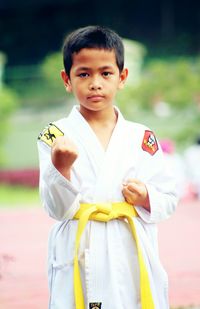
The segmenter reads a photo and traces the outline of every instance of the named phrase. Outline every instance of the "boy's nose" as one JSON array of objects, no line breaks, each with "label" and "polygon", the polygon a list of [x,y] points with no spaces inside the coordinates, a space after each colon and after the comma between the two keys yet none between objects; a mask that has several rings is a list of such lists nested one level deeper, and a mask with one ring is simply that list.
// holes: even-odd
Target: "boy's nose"
[{"label": "boy's nose", "polygon": [[89,90],[98,90],[102,89],[102,86],[99,80],[98,79],[94,79],[90,82],[89,86]]}]

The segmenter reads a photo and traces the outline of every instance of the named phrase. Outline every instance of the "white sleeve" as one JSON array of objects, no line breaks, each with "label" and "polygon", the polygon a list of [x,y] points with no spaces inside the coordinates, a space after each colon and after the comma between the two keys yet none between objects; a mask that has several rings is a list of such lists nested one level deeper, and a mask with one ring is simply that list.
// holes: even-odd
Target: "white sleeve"
[{"label": "white sleeve", "polygon": [[45,209],[52,218],[59,220],[72,219],[75,214],[79,208],[80,195],[78,190],[74,187],[72,183],[65,178],[53,165],[51,159],[51,148],[42,141],[38,141],[39,162],[40,166],[40,177],[39,186],[40,196],[43,203]]},{"label": "white sleeve", "polygon": [[168,170],[165,164],[164,157],[161,149],[159,144],[159,150],[153,155],[151,155],[147,152],[141,150],[142,162],[141,167],[137,176],[140,180],[144,182],[147,188],[149,196],[150,204],[150,212],[146,210],[142,207],[138,206],[136,208],[140,217],[147,223],[157,223],[163,220],[168,218],[175,210],[177,203],[177,187],[175,179],[173,175],[172,171]]}]

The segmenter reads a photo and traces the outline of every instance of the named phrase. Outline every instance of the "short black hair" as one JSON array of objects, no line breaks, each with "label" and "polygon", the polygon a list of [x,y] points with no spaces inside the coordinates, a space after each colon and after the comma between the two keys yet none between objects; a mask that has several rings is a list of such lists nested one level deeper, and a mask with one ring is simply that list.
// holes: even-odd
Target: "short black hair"
[{"label": "short black hair", "polygon": [[63,62],[66,74],[70,77],[70,72],[73,62],[73,54],[78,53],[81,49],[86,48],[94,48],[108,50],[114,50],[116,58],[116,62],[120,72],[122,72],[124,65],[124,48],[122,40],[118,34],[111,29],[100,26],[88,26],[86,27],[80,28],[74,31],[68,35],[64,41],[63,48]]}]

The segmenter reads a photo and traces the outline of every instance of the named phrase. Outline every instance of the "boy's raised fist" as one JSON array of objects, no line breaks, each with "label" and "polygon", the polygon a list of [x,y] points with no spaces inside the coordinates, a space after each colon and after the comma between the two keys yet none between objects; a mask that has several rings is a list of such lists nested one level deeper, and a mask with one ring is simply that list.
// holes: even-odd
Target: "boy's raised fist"
[{"label": "boy's raised fist", "polygon": [[58,136],[54,141],[52,145],[52,149],[51,154],[52,162],[57,170],[65,177],[69,180],[70,180],[70,171],[72,166],[74,162],[77,158],[78,156],[78,152],[77,148],[73,142],[65,136]]}]

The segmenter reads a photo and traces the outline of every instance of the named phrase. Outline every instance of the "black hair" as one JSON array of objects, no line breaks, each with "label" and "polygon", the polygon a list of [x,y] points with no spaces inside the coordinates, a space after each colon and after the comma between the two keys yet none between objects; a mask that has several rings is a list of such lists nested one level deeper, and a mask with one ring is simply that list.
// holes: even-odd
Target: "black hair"
[{"label": "black hair", "polygon": [[78,53],[81,49],[86,48],[95,48],[109,50],[114,50],[116,58],[116,62],[120,72],[122,72],[124,65],[124,48],[122,40],[117,33],[110,29],[100,26],[88,26],[86,27],[80,28],[69,34],[64,41],[63,48],[63,61],[66,74],[70,77],[70,72],[73,62],[73,54]]}]

